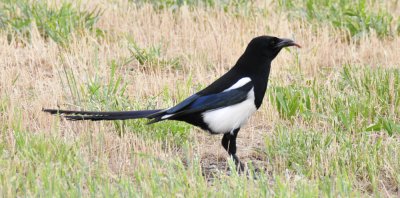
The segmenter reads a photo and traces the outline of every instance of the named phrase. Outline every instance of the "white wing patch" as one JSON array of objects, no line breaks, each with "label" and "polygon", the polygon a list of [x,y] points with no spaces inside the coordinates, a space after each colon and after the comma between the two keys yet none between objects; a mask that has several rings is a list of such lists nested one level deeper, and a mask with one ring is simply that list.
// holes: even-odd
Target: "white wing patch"
[{"label": "white wing patch", "polygon": [[244,86],[246,84],[252,80],[248,77],[243,77],[245,78],[242,78],[230,87],[229,88],[224,90],[223,92],[224,92],[234,89]]},{"label": "white wing patch", "polygon": [[175,114],[169,114],[162,116],[161,119],[166,119],[174,115]]},{"label": "white wing patch", "polygon": [[[255,98],[254,91],[253,87],[248,93],[246,100],[240,103],[230,106],[214,110],[207,111],[203,113],[203,120],[213,132],[218,133],[227,133],[246,124],[248,118],[257,110],[254,102]],[[234,85],[232,87],[239,83],[239,81]],[[242,82],[248,82],[243,80]]]}]

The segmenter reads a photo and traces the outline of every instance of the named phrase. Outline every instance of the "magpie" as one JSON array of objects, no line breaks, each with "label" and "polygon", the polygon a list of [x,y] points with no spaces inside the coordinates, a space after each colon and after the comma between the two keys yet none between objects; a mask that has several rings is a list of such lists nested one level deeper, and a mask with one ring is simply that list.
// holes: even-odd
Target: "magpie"
[{"label": "magpie", "polygon": [[267,87],[270,70],[272,61],[284,47],[294,46],[301,47],[300,45],[289,39],[278,38],[271,36],[260,36],[252,39],[243,53],[234,66],[225,74],[204,89],[196,93],[174,106],[166,109],[131,111],[109,112],[83,111],[76,111],[53,109],[43,109],[43,111],[52,114],[60,114],[68,120],[89,120],[93,121],[106,120],[120,120],[146,118],[150,120],[149,124],[167,120],[173,120],[182,121],[198,127],[212,134],[224,134],[221,143],[224,148],[233,159],[239,170],[243,170],[244,167],[237,156],[236,138],[240,129],[246,122],[251,115],[261,106]]}]

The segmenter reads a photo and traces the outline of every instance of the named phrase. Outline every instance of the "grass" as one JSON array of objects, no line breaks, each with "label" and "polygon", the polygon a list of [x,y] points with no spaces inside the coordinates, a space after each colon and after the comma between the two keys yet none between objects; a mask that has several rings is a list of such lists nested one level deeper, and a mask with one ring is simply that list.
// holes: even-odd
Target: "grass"
[{"label": "grass", "polygon": [[304,18],[312,23],[329,23],[335,27],[345,29],[353,39],[357,39],[372,32],[381,37],[390,36],[397,33],[395,29],[397,29],[392,27],[393,17],[386,9],[379,6],[380,2],[378,1],[372,1],[360,0],[349,2],[351,1],[336,1],[326,0],[322,1],[310,0],[280,0],[278,3],[279,7],[284,10],[289,10],[293,11],[288,13],[290,17],[299,18]]},{"label": "grass", "polygon": [[169,69],[178,70],[182,68],[179,58],[174,58],[170,59],[164,58],[162,56],[161,48],[161,44],[156,45],[145,48],[140,47],[132,38],[129,38],[129,50],[131,54],[131,56],[126,60],[124,64],[128,64],[134,60],[136,60],[139,64],[145,68],[157,67],[161,67]]},{"label": "grass", "polygon": [[321,86],[322,83],[315,80],[306,82],[303,86],[301,82],[297,82],[292,85],[285,87],[272,87],[270,98],[282,118],[291,120],[300,118],[309,123],[326,119],[328,122],[333,123],[334,130],[338,131],[343,130],[347,132],[377,131],[384,130],[390,135],[400,132],[399,125],[393,121],[399,119],[399,111],[400,107],[399,96],[400,80],[400,69],[384,69],[380,68],[374,69],[351,66],[344,66],[342,70],[338,73],[338,77],[330,82],[330,86]]},{"label": "grass", "polygon": [[[1,3],[0,64],[0,193],[5,196],[44,196],[106,196],[121,197],[125,196],[244,197],[398,197],[400,185],[400,76],[398,50],[400,39],[395,31],[398,18],[399,5],[394,1],[356,1],[355,6],[349,1],[280,1],[268,3],[257,1],[131,1],[78,3],[70,1],[5,1]],[[220,144],[221,137],[209,135],[187,124],[173,121],[147,125],[145,120],[102,122],[70,122],[42,113],[42,107],[90,110],[126,110],[163,108],[173,105],[202,88],[227,71],[240,55],[251,38],[262,33],[292,38],[304,47],[300,50],[283,50],[273,63],[267,94],[259,111],[240,132],[238,138],[238,155],[249,166],[249,173],[241,175],[229,170],[235,168]],[[361,27],[351,32],[352,19]],[[28,21],[26,25],[16,26],[24,21]],[[307,14],[298,19],[299,13]],[[107,34],[99,37],[99,31]],[[384,11],[389,6],[392,12]],[[357,14],[348,15],[349,10]]]},{"label": "grass", "polygon": [[2,7],[0,11],[0,27],[8,31],[8,40],[10,44],[13,40],[25,43],[29,43],[33,33],[35,30],[39,32],[40,36],[46,39],[50,39],[60,44],[65,45],[71,40],[73,33],[79,35],[86,31],[96,31],[101,34],[101,29],[95,29],[94,26],[101,14],[101,10],[95,9],[88,11],[81,11],[80,5],[64,2],[59,7],[55,7],[48,3],[42,1],[36,2],[31,2],[27,0],[6,0],[1,3]]}]

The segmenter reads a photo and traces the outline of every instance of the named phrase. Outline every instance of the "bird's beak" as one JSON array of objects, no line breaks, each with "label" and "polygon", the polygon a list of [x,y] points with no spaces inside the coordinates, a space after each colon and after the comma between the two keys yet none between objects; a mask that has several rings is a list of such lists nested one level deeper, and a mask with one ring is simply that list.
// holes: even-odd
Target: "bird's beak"
[{"label": "bird's beak", "polygon": [[282,48],[291,46],[295,46],[299,48],[301,48],[301,46],[293,41],[294,40],[288,39],[280,39],[280,42],[277,43],[276,48]]}]

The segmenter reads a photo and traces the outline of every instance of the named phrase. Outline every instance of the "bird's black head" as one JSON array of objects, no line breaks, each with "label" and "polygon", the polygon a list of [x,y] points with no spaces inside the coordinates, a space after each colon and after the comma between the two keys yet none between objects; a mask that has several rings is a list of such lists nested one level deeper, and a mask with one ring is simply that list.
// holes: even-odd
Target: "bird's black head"
[{"label": "bird's black head", "polygon": [[271,36],[260,36],[252,39],[248,46],[245,53],[249,53],[258,57],[267,59],[271,61],[275,58],[282,48],[291,46],[295,46],[300,48],[301,46],[296,43],[292,40],[289,39],[279,38]]},{"label": "bird's black head", "polygon": [[289,39],[279,38],[271,36],[260,36],[252,39],[248,45],[243,55],[239,59],[233,68],[234,72],[239,70],[242,73],[247,73],[253,75],[269,75],[270,66],[272,61],[284,47],[295,46],[300,48],[301,46],[296,43],[292,40]]}]

